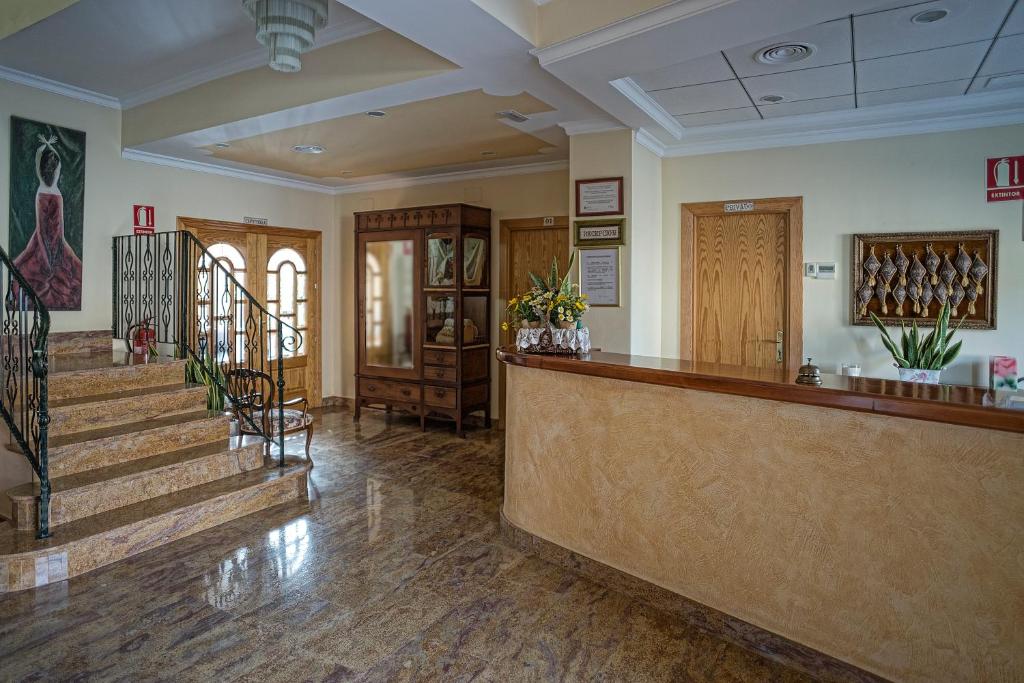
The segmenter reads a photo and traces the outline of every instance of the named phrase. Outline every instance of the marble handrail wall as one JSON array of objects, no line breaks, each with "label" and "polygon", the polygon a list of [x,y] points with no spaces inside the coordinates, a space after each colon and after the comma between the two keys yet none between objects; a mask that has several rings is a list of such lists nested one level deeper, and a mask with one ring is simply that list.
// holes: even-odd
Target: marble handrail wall
[{"label": "marble handrail wall", "polygon": [[513,524],[540,537],[886,678],[902,681],[1011,679],[1024,669],[1024,564],[1024,434],[508,365],[505,517]]}]

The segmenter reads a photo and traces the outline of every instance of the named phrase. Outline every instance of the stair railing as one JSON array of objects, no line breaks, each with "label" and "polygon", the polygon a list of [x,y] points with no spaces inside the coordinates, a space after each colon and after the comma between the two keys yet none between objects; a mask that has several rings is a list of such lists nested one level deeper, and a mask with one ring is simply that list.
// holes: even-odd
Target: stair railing
[{"label": "stair railing", "polygon": [[50,421],[48,406],[48,338],[50,319],[48,310],[4,250],[0,249],[0,290],[4,304],[2,334],[0,338],[3,387],[0,399],[0,412],[11,434],[12,440],[26,457],[39,480],[40,493],[38,506],[37,537],[41,539],[49,537],[49,514],[51,490],[48,469],[48,426]]},{"label": "stair railing", "polygon": [[[276,373],[276,398],[277,425],[284,426],[285,358],[302,350],[303,339],[299,331],[257,300],[244,286],[244,274],[234,272],[230,260],[213,254],[193,234],[186,231],[170,231],[113,237],[113,336],[131,345],[136,342],[173,345],[177,357],[191,360],[218,392],[234,405],[254,405],[254,396],[234,395],[241,383],[227,381],[236,370],[248,375]],[[254,410],[238,410],[236,415],[247,423],[248,431],[257,433],[268,443],[278,442],[280,467],[285,466],[284,429],[274,429],[274,419],[256,419]],[[261,411],[268,408],[257,403]]]}]

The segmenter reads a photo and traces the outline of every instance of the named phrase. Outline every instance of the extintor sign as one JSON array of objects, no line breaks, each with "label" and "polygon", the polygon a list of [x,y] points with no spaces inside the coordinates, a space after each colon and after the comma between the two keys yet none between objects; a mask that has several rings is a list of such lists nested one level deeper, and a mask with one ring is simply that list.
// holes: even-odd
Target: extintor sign
[{"label": "extintor sign", "polygon": [[989,158],[986,165],[986,179],[987,201],[994,202],[1020,200],[1024,199],[1024,156],[1013,156],[1011,157]]}]

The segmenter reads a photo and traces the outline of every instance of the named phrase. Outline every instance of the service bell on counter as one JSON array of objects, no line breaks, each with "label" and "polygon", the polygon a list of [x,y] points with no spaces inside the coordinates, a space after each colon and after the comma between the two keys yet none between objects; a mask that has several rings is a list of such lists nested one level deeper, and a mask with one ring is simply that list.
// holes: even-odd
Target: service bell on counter
[{"label": "service bell on counter", "polygon": [[799,368],[798,374],[796,379],[796,383],[801,384],[818,386],[822,384],[821,371],[819,367],[811,363],[812,359],[808,356],[807,363]]}]

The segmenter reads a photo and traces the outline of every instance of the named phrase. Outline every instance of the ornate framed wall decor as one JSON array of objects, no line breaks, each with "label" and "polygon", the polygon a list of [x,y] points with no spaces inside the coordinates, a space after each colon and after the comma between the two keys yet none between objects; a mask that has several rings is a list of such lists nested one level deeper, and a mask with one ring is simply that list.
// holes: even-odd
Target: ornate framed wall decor
[{"label": "ornate framed wall decor", "polygon": [[872,325],[868,312],[872,312],[888,325],[909,324],[915,320],[919,326],[934,326],[938,312],[946,300],[950,301],[952,317],[958,320],[966,315],[961,329],[996,330],[996,311],[998,284],[998,230],[969,230],[904,233],[854,234],[852,240],[851,288],[851,322],[855,325]]}]

